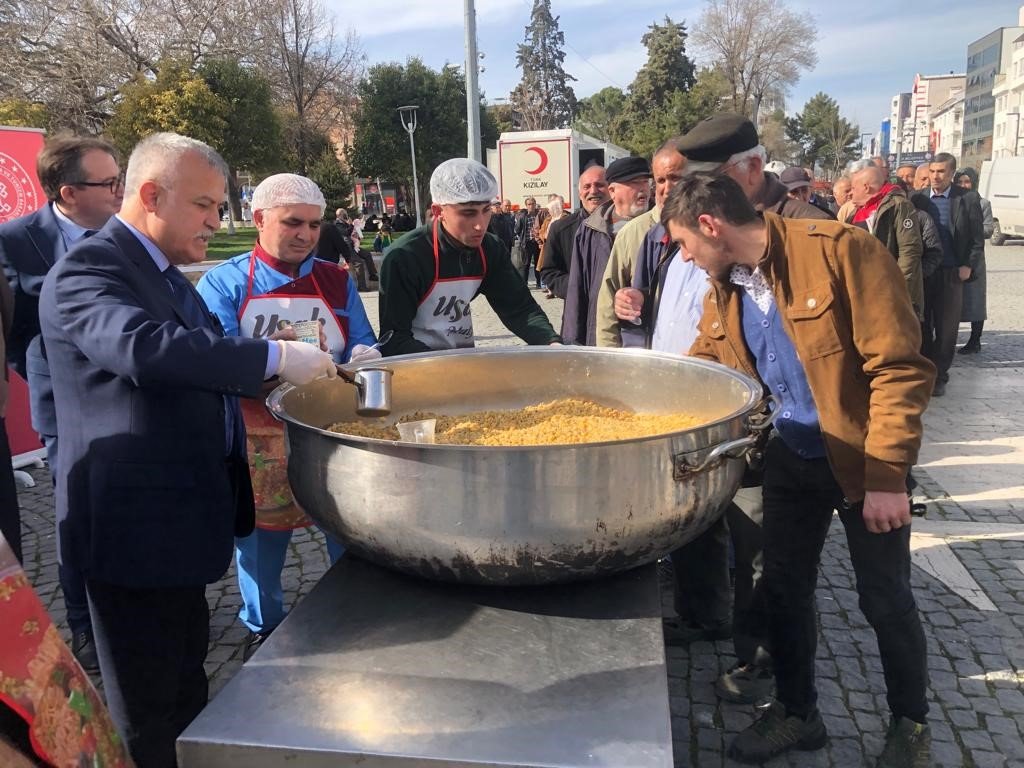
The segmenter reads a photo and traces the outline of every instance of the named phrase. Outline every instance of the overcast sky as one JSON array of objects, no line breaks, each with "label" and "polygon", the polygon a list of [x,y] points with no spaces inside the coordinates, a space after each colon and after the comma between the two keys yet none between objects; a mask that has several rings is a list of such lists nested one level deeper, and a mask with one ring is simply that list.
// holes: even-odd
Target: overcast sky
[{"label": "overcast sky", "polygon": [[[788,0],[789,7],[812,15],[819,31],[817,42],[818,66],[804,75],[788,96],[787,111],[795,114],[817,91],[824,91],[839,101],[842,113],[868,131],[877,131],[880,121],[888,116],[890,99],[895,93],[912,89],[914,74],[964,73],[967,45],[998,27],[1017,25],[1019,2],[1003,0],[863,0],[841,4],[828,1]],[[573,88],[581,98],[612,84],[626,89],[647,57],[640,40],[648,25],[668,16],[692,29],[700,18],[703,2],[672,3],[661,0],[552,0],[552,9],[566,38],[566,71],[578,79]],[[463,0],[396,0],[380,3],[325,0],[336,14],[339,27],[352,26],[360,37],[370,64],[419,57],[431,67],[464,63]],[[532,5],[532,0],[476,0],[479,51],[485,54],[479,85],[489,100],[507,96],[522,75],[515,65],[515,46],[522,41]]]}]

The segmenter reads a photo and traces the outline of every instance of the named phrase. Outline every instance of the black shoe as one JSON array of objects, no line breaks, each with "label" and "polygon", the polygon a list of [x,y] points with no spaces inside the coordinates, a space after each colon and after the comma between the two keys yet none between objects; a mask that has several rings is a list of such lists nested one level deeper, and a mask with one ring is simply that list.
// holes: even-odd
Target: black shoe
[{"label": "black shoe", "polygon": [[946,382],[940,380],[936,380],[933,387],[932,397],[940,397],[945,395],[946,389]]},{"label": "black shoe", "polygon": [[272,633],[272,630],[260,633],[250,631],[247,636],[243,649],[243,662],[247,662]]},{"label": "black shoe", "polygon": [[71,650],[73,655],[81,666],[87,673],[94,674],[99,674],[99,668],[98,659],[94,640],[91,632],[83,631],[73,634]]},{"label": "black shoe", "polygon": [[965,345],[959,348],[958,353],[961,354],[975,354],[981,351],[980,341],[968,341]]},{"label": "black shoe", "polygon": [[728,756],[741,763],[759,764],[792,749],[807,751],[821,749],[828,742],[827,732],[817,708],[806,718],[787,716],[785,706],[776,701],[767,708],[759,719],[738,734],[729,747]]},{"label": "black shoe", "polygon": [[876,764],[876,768],[927,768],[930,764],[930,751],[931,739],[929,725],[917,723],[905,717],[898,718],[894,717],[889,726],[883,751]]},{"label": "black shoe", "polygon": [[770,698],[774,693],[774,676],[772,670],[766,666],[751,664],[737,664],[729,670],[721,675],[716,682],[715,689],[719,697],[726,701],[744,704],[756,704]]},{"label": "black shoe", "polygon": [[732,635],[732,628],[730,624],[718,624],[706,627],[689,621],[684,621],[678,618],[667,618],[662,620],[666,644],[673,645],[688,645],[692,643],[704,641],[711,642],[730,639]]}]

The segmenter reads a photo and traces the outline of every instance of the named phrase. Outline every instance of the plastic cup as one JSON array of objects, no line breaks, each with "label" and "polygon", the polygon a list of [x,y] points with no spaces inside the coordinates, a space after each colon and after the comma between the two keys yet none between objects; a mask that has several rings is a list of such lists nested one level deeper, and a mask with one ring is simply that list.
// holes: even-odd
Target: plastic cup
[{"label": "plastic cup", "polygon": [[318,320],[310,320],[292,323],[292,327],[296,334],[297,340],[312,344],[319,348],[320,344],[320,331],[321,325]]},{"label": "plastic cup", "polygon": [[436,419],[426,419],[424,420],[410,421],[402,423],[396,425],[400,435],[400,439],[405,442],[424,443],[435,444],[435,433]]}]

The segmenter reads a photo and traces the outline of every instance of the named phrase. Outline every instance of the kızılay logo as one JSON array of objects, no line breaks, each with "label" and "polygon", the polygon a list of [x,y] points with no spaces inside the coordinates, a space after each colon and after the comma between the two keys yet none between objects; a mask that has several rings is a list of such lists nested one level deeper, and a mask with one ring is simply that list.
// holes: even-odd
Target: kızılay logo
[{"label": "k\u0131z\u0131lay logo", "polygon": [[16,160],[0,151],[0,221],[4,221],[17,218],[38,208],[37,193],[33,183],[26,172]]},{"label": "k\u0131z\u0131lay logo", "polygon": [[545,150],[536,146],[526,148],[525,152],[532,152],[536,153],[538,160],[538,165],[534,170],[525,169],[526,174],[537,175],[543,172],[547,168],[548,162],[548,156]]}]

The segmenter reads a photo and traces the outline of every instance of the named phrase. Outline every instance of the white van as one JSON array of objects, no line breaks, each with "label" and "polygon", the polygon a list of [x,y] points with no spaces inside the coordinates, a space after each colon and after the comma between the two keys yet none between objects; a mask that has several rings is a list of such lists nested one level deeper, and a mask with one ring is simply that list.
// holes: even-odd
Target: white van
[{"label": "white van", "polygon": [[991,240],[992,245],[1001,245],[1009,239],[1024,238],[1024,157],[1008,157],[983,162],[979,182],[979,194],[990,202],[994,221],[994,228]]}]

